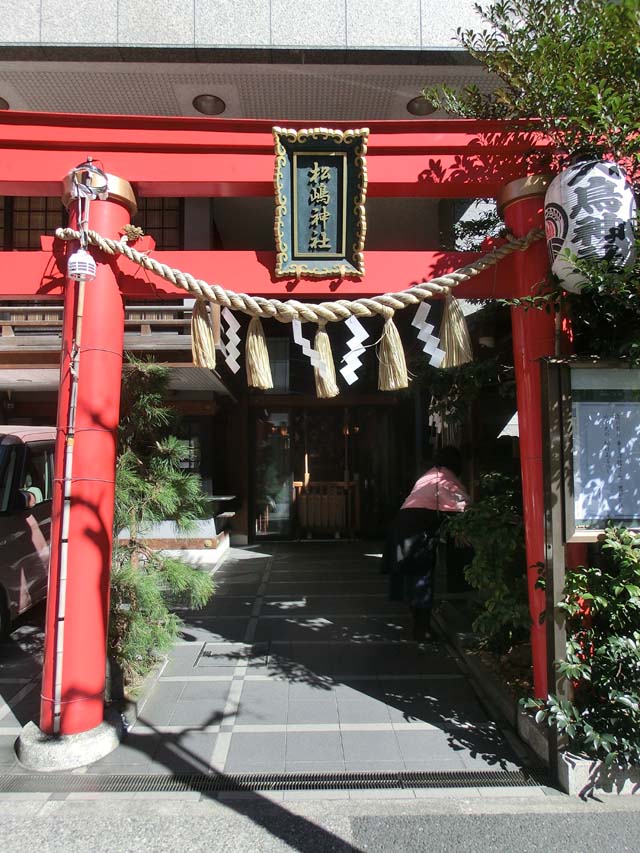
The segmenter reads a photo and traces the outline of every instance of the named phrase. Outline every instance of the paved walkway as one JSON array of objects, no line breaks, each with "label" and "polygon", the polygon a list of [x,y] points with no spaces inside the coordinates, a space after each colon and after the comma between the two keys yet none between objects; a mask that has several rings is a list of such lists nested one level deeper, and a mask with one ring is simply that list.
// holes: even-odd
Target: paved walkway
[{"label": "paved walkway", "polygon": [[[90,767],[92,773],[363,771],[518,769],[523,760],[481,708],[468,680],[442,644],[432,644],[422,652],[410,638],[409,618],[404,604],[387,602],[378,554],[368,552],[366,543],[331,543],[267,544],[257,548],[233,549],[216,574],[217,592],[204,611],[179,610],[185,624],[182,641],[174,647],[159,677],[149,691],[132,731],[116,751]],[[8,704],[0,705],[0,772],[21,772],[13,757],[13,742],[26,720],[37,717],[38,690],[36,642],[27,631],[17,635],[25,649],[14,662],[0,660],[0,692]]]},{"label": "paved walkway", "polygon": [[14,744],[24,725],[31,720],[39,720],[39,709],[44,633],[45,603],[32,610],[23,620],[23,623],[11,636],[8,642],[0,645],[0,774],[11,772],[20,772],[20,767],[15,759]]}]

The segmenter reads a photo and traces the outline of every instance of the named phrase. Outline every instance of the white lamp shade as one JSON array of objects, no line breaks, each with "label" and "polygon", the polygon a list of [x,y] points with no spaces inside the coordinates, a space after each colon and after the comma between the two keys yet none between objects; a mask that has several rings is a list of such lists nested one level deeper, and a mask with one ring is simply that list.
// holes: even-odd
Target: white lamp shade
[{"label": "white lamp shade", "polygon": [[91,281],[95,280],[97,271],[95,261],[91,254],[81,247],[68,258],[67,267],[67,278],[78,281]]}]

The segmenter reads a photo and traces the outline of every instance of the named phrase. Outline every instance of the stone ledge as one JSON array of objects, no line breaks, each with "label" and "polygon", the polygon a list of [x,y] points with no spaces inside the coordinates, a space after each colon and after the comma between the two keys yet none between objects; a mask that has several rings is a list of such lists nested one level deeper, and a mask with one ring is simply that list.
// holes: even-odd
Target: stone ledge
[{"label": "stone ledge", "polygon": [[583,798],[605,795],[640,795],[640,767],[634,767],[623,770],[615,768],[606,768],[603,761],[580,757],[567,752],[561,755],[558,765],[558,779],[563,790],[570,795]]},{"label": "stone ledge", "polygon": [[168,656],[164,654],[137,685],[125,687],[119,679],[114,681],[111,676],[112,662],[108,661],[108,674],[106,690],[105,715],[109,712],[119,714],[122,720],[125,735],[136,723],[139,715],[152,689],[158,680],[168,660]]}]

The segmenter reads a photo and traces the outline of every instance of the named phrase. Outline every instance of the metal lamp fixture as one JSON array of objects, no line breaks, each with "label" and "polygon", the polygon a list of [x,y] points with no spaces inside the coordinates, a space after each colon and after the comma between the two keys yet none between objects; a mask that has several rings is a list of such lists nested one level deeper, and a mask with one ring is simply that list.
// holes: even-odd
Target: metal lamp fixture
[{"label": "metal lamp fixture", "polygon": [[226,110],[226,104],[223,99],[213,94],[205,93],[197,96],[193,99],[192,104],[195,109],[202,114],[211,116],[215,115],[219,115]]},{"label": "metal lamp fixture", "polygon": [[95,261],[91,254],[84,248],[80,248],[68,258],[67,267],[67,275],[69,279],[81,282],[91,281],[95,280],[97,270]]},{"label": "metal lamp fixture", "polygon": [[88,243],[89,208],[91,200],[98,199],[106,199],[108,195],[108,179],[104,171],[93,164],[92,158],[88,157],[86,161],[72,170],[72,194],[76,199],[78,207],[78,224],[80,232],[80,248],[68,258],[67,267],[67,275],[69,279],[80,282],[95,281],[97,270],[95,260],[87,250]]},{"label": "metal lamp fixture", "polygon": [[422,95],[418,95],[407,102],[406,108],[409,113],[417,117],[423,117],[431,114],[435,112],[437,108],[426,98]]}]

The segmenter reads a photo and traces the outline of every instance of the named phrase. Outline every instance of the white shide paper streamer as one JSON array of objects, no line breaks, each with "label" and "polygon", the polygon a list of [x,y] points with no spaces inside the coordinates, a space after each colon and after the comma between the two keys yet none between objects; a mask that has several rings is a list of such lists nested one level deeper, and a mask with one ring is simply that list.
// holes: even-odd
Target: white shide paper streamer
[{"label": "white shide paper streamer", "polygon": [[312,366],[318,369],[323,377],[326,376],[327,368],[324,361],[317,351],[312,347],[310,341],[305,338],[302,334],[302,326],[301,321],[293,318],[292,323],[293,338],[296,344],[300,346],[304,355],[310,360]]},{"label": "white shide paper streamer", "polygon": [[344,322],[351,332],[353,337],[347,341],[349,351],[343,358],[344,366],[340,369],[340,373],[348,384],[351,385],[357,381],[358,377],[356,370],[362,366],[361,356],[366,352],[362,342],[370,336],[356,317],[352,315]]},{"label": "white shide paper streamer", "polygon": [[419,306],[413,319],[411,324],[419,330],[418,335],[418,339],[424,343],[423,352],[430,357],[429,363],[435,367],[439,367],[442,363],[446,353],[438,346],[440,341],[438,337],[432,334],[435,326],[425,321],[430,311],[431,307],[430,303],[423,301]]},{"label": "white shide paper streamer", "polygon": [[226,306],[221,313],[224,320],[227,326],[225,333],[226,341],[222,341],[225,360],[227,365],[233,373],[237,373],[241,369],[238,360],[240,353],[239,347],[240,339],[238,332],[240,324],[229,309]]}]

